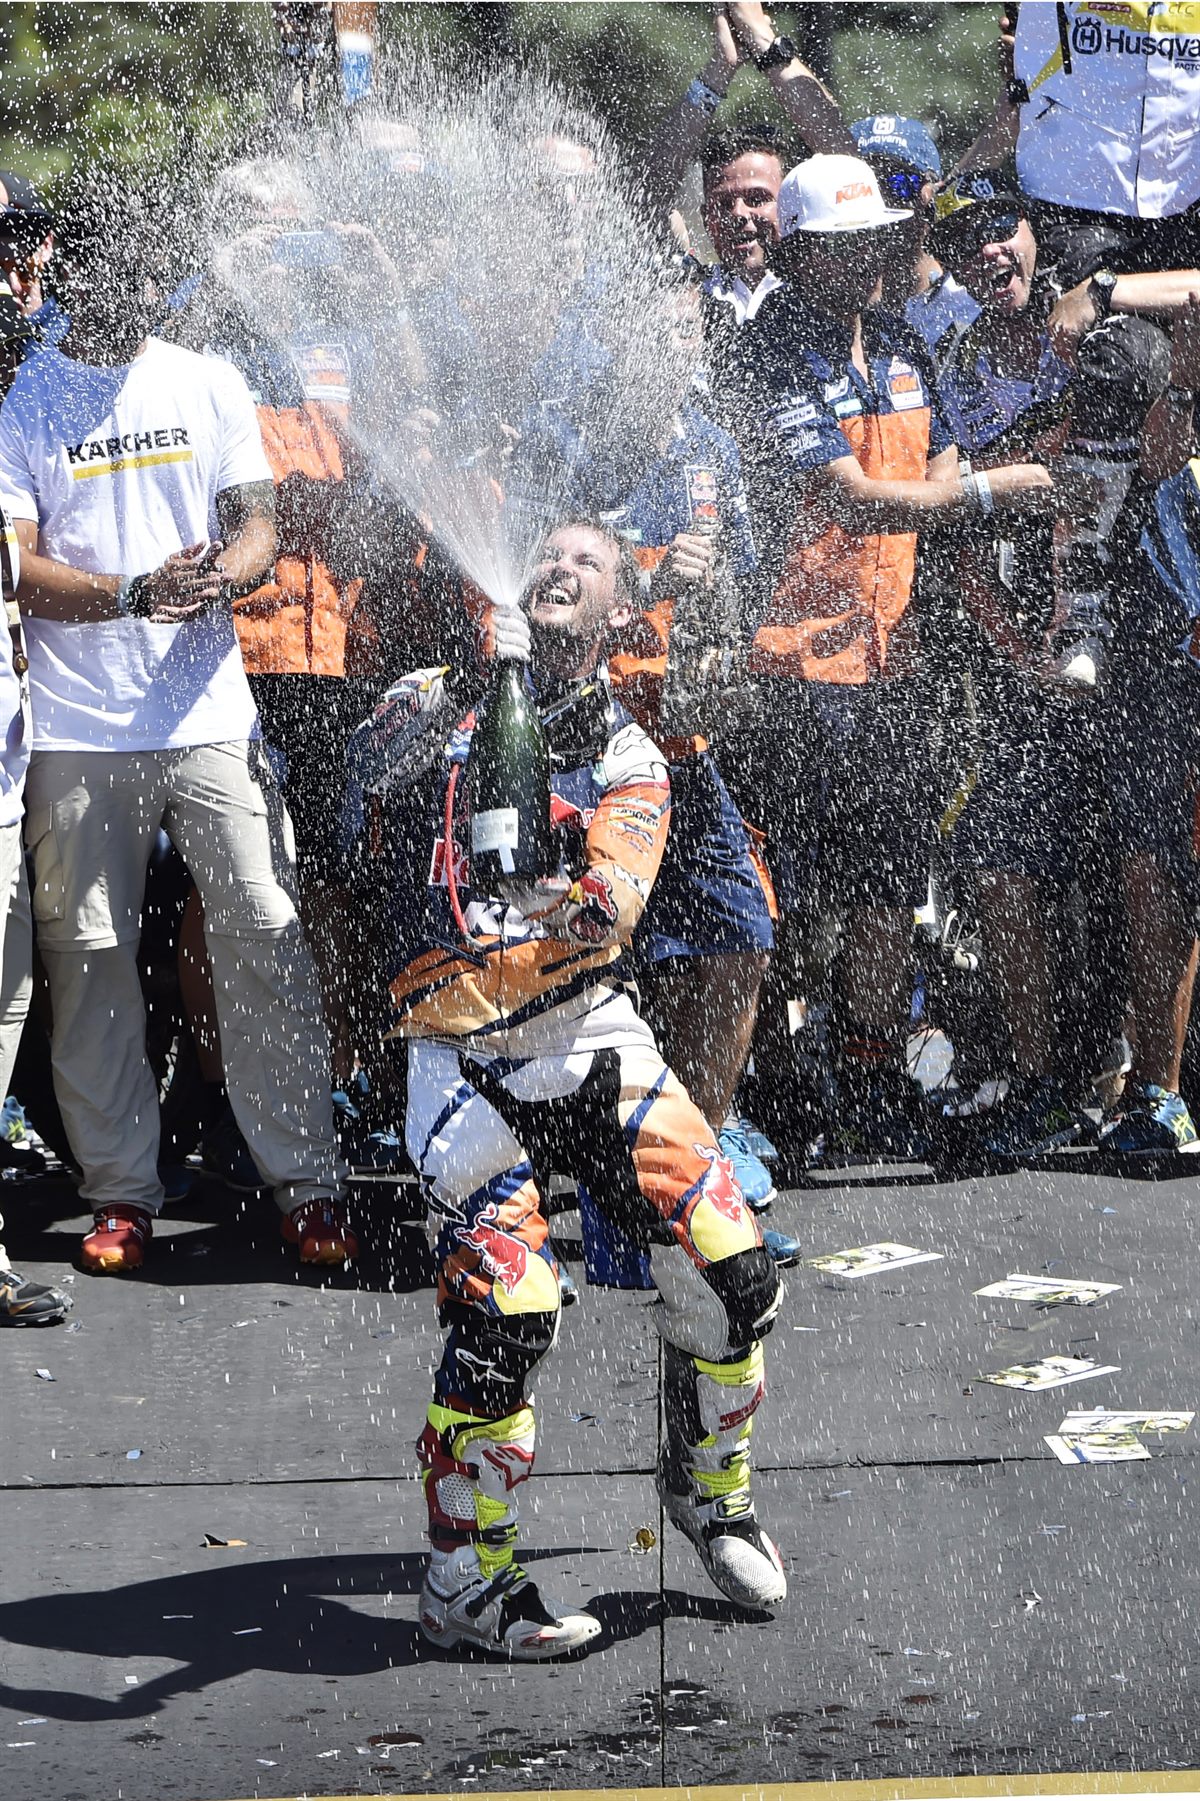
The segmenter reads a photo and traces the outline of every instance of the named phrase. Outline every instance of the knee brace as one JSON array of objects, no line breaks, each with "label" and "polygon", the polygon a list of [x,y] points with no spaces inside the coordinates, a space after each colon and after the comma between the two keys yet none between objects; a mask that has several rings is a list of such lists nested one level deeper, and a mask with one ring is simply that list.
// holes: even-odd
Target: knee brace
[{"label": "knee brace", "polygon": [[556,1343],[561,1313],[546,1311],[515,1315],[492,1313],[484,1306],[468,1306],[451,1302],[441,1308],[441,1324],[450,1329],[435,1381],[435,1399],[441,1404],[491,1419],[515,1412],[524,1404],[530,1377]]},{"label": "knee brace", "polygon": [[654,1325],[667,1344],[692,1356],[719,1362],[745,1352],[771,1331],[784,1291],[775,1265],[762,1245],[741,1251],[701,1270],[675,1247],[650,1246],[651,1272],[659,1297],[650,1311]]},{"label": "knee brace", "polygon": [[435,1551],[448,1552],[465,1545],[473,1546],[481,1571],[490,1579],[513,1560],[517,1528],[518,1503],[516,1492],[532,1471],[536,1435],[533,1410],[526,1406],[504,1418],[491,1421],[433,1403],[428,1410],[427,1424],[417,1446],[428,1510],[428,1536]]},{"label": "knee brace", "polygon": [[665,1346],[665,1459],[668,1482],[678,1493],[686,1492],[690,1484],[704,1502],[718,1501],[747,1487],[750,1467],[750,1446],[754,1417],[765,1394],[765,1362],[761,1344],[755,1344],[744,1355],[720,1363],[687,1356],[669,1344]]}]

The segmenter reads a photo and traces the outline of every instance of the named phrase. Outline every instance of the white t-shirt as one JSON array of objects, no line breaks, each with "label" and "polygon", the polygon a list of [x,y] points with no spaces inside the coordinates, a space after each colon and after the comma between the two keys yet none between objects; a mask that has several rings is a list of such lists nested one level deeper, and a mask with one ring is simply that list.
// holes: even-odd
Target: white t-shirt
[{"label": "white t-shirt", "polygon": [[[0,827],[13,826],[23,817],[23,789],[29,754],[28,738],[20,681],[14,666],[12,639],[5,620],[0,620]],[[12,600],[19,585],[19,548],[4,507],[0,505],[0,589],[4,603]]]},{"label": "white t-shirt", "polygon": [[[180,548],[220,536],[215,500],[224,489],[271,479],[251,396],[241,375],[228,365],[151,338],[132,364],[105,368],[82,364],[48,348],[27,357],[0,412],[0,495],[15,518],[39,522],[39,552],[87,572],[131,576],[152,570]],[[170,626],[130,618],[70,625],[31,617],[26,624],[35,749],[124,751],[181,747],[246,738],[255,733],[256,717],[229,609],[216,608],[196,620]]]}]

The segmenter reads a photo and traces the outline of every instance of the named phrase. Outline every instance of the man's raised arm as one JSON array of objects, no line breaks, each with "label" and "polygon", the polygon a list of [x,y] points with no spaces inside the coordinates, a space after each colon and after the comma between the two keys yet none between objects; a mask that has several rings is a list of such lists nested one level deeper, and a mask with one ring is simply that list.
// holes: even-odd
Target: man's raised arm
[{"label": "man's raised arm", "polygon": [[725,9],[733,35],[747,57],[767,78],[786,117],[811,154],[830,153],[857,155],[857,150],[835,99],[797,53],[790,39],[777,33],[761,0],[731,0]]},{"label": "man's raised arm", "polygon": [[648,195],[656,211],[669,212],[688,166],[699,156],[709,126],[740,65],[751,61],[764,73],[791,125],[810,152],[858,154],[834,98],[795,52],[788,39],[778,36],[761,0],[731,0],[729,5],[714,7],[712,51],[707,62],[661,125],[645,155],[645,178]]},{"label": "man's raised arm", "polygon": [[662,123],[648,147],[644,161],[644,174],[647,196],[655,212],[667,213],[672,207],[688,166],[698,157],[712,119],[740,64],[741,56],[723,7],[716,7],[713,16],[713,43],[709,59]]}]

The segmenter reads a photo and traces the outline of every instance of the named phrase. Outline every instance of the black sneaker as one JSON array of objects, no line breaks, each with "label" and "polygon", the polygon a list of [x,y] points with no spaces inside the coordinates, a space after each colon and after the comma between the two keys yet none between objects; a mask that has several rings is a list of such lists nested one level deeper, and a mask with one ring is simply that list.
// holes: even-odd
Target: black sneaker
[{"label": "black sneaker", "polygon": [[0,1326],[47,1325],[60,1322],[73,1305],[72,1298],[50,1287],[34,1283],[10,1267],[0,1247]]},{"label": "black sneaker", "polygon": [[921,1087],[900,1067],[881,1065],[868,1073],[852,1068],[839,1070],[839,1110],[827,1140],[827,1156],[830,1161],[854,1160],[928,1163],[935,1150],[928,1108]]}]

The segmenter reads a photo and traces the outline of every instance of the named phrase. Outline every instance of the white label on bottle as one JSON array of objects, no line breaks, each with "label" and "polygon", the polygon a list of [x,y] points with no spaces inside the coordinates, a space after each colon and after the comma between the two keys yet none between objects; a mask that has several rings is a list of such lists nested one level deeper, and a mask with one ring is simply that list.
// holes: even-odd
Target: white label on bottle
[{"label": "white label on bottle", "polygon": [[519,838],[519,817],[517,808],[501,808],[488,810],[473,814],[471,822],[471,850],[476,853],[494,851],[517,847]]}]

